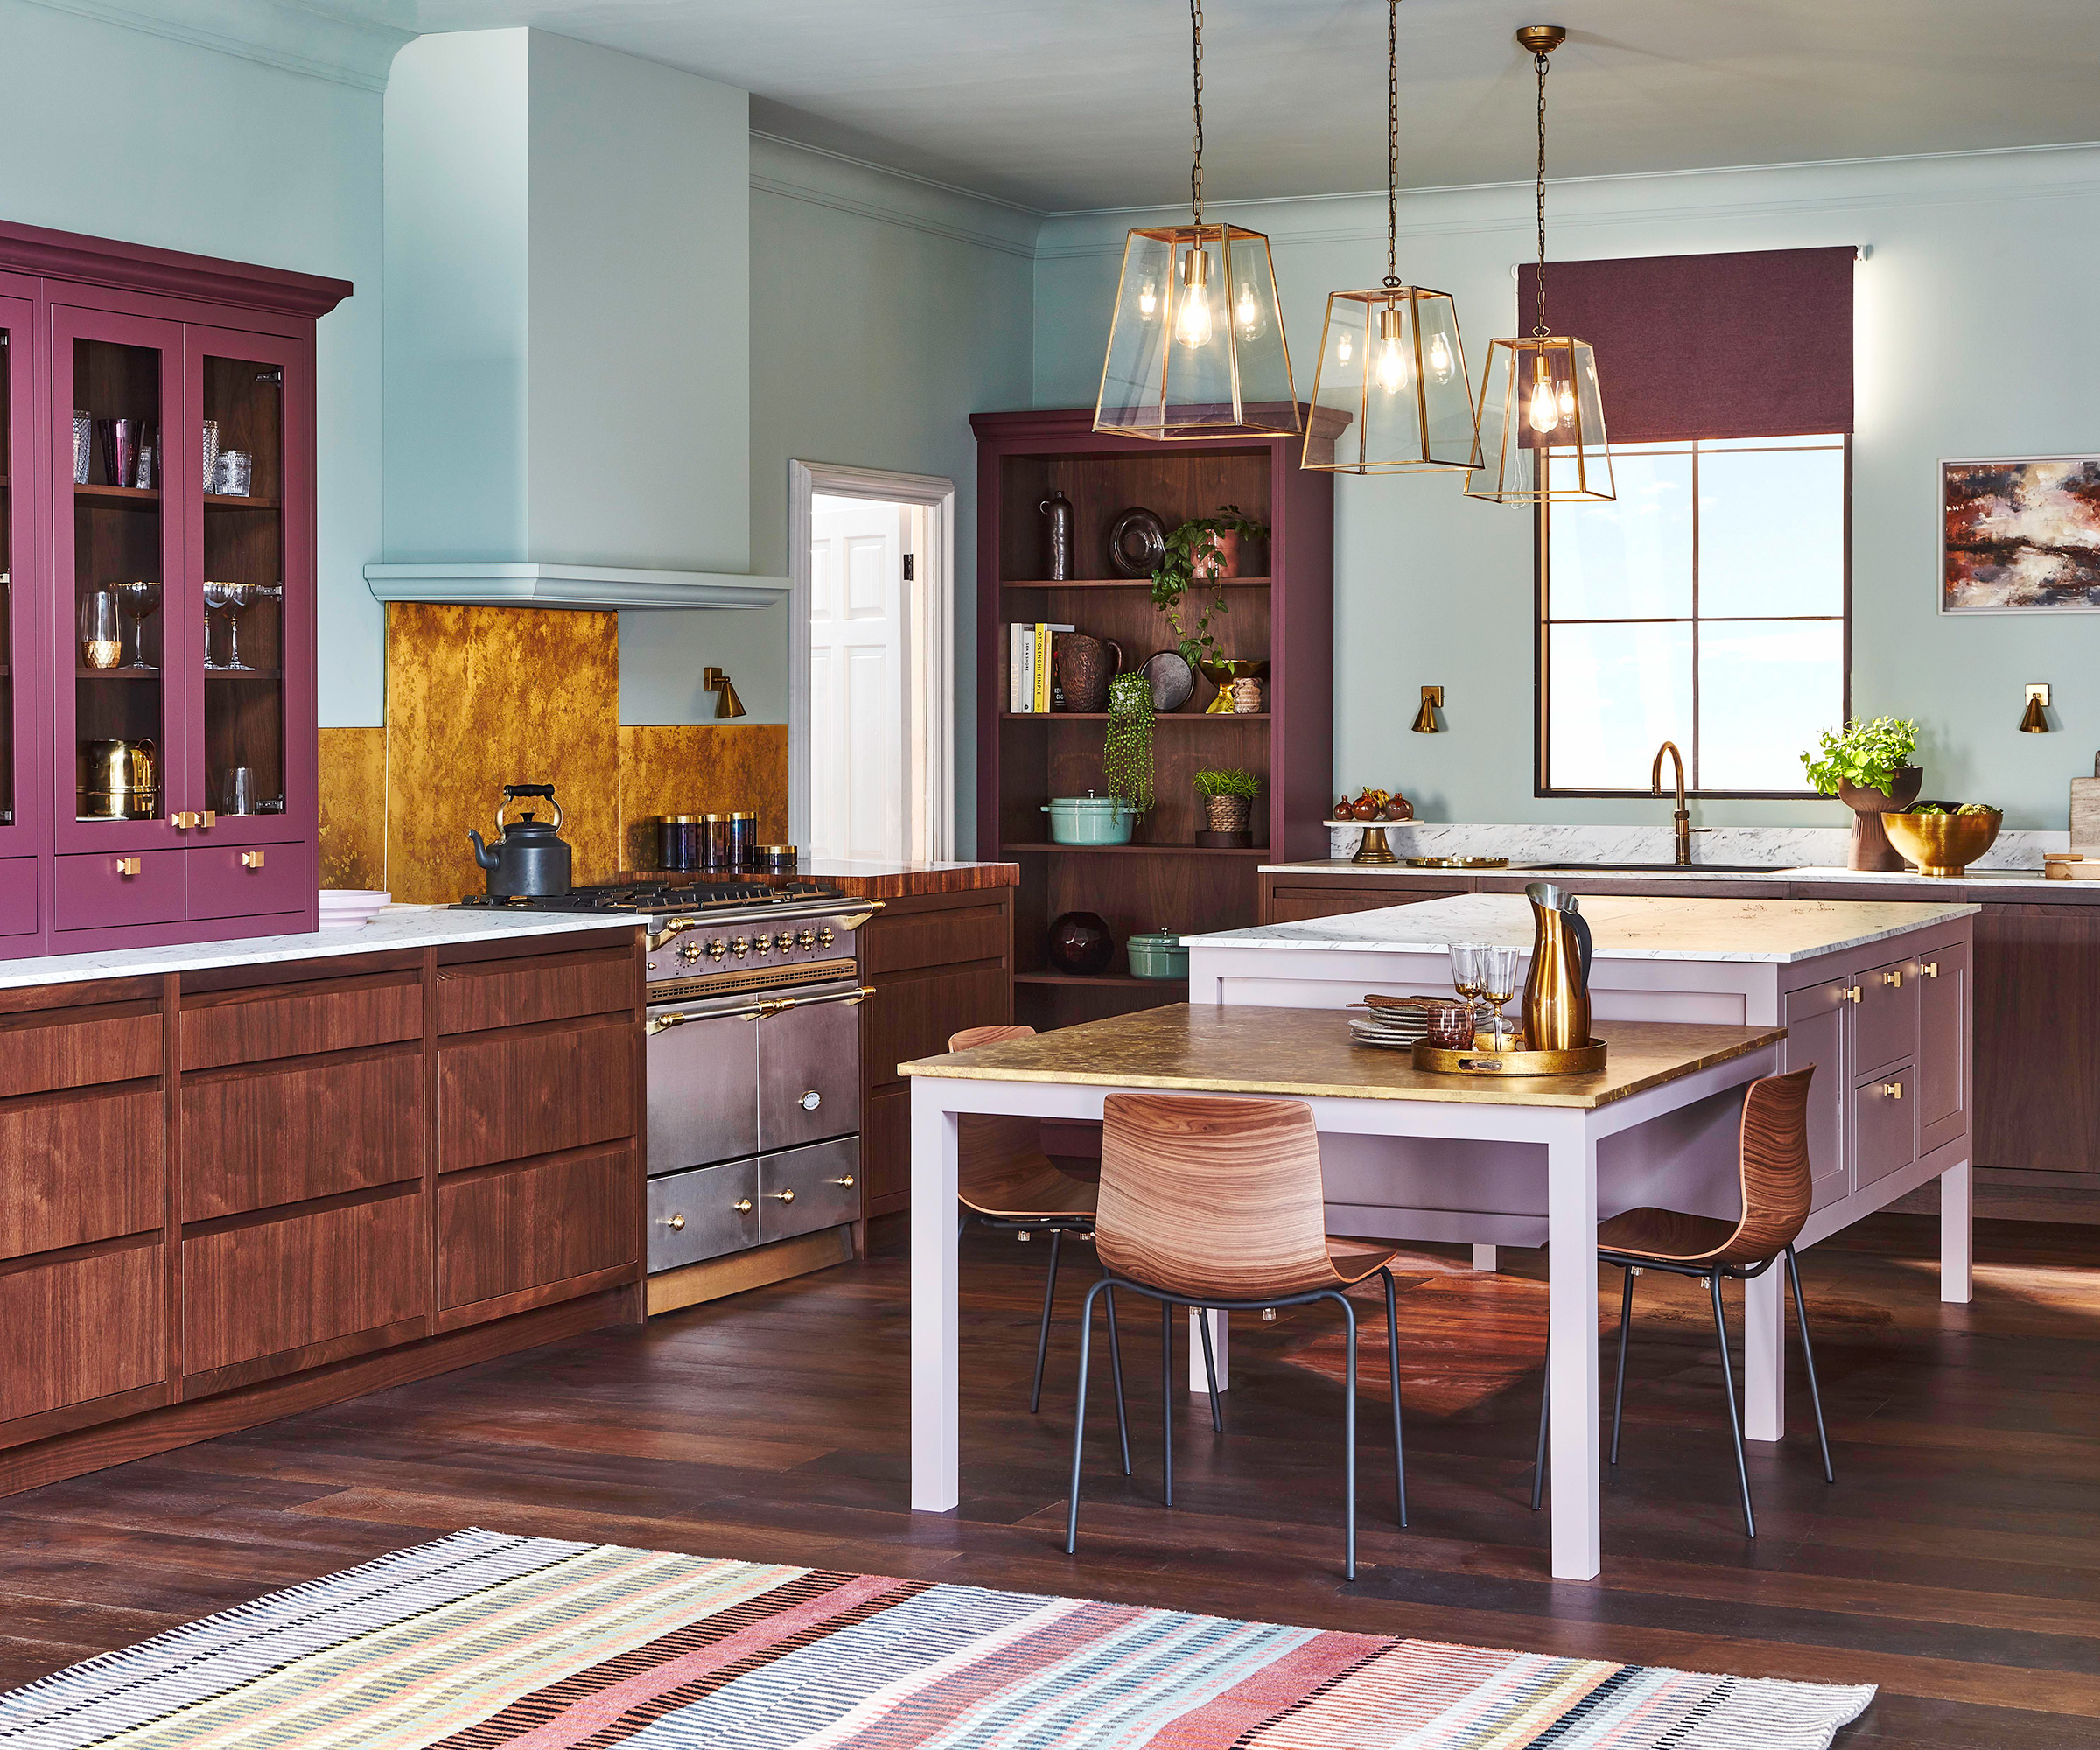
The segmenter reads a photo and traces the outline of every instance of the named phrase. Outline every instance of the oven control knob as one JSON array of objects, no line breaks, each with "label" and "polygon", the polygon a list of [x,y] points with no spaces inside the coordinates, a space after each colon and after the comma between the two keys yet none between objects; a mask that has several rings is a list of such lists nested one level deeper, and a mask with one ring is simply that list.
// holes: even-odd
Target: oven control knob
[{"label": "oven control knob", "polygon": [[785,952],[795,945],[795,939],[793,934],[783,930],[774,936],[774,946],[780,951]]},{"label": "oven control knob", "polygon": [[796,933],[794,940],[797,946],[806,950],[815,947],[816,939],[814,931],[805,928]]},{"label": "oven control knob", "polygon": [[816,941],[818,945],[828,948],[832,945],[835,938],[833,930],[829,927],[824,927],[816,933]]},{"label": "oven control knob", "polygon": [[679,943],[676,952],[678,958],[690,963],[700,958],[704,951],[702,943],[696,938],[689,936]]},{"label": "oven control knob", "polygon": [[770,936],[766,933],[761,932],[751,938],[751,948],[754,954],[764,955],[769,952],[772,944]]},{"label": "oven control knob", "polygon": [[721,938],[710,940],[706,944],[705,952],[710,959],[720,959],[726,952],[726,944]]},{"label": "oven control knob", "polygon": [[805,1090],[799,1097],[798,1103],[805,1111],[814,1111],[821,1106],[822,1101],[821,1092],[812,1088]]},{"label": "oven control knob", "polygon": [[731,939],[728,945],[731,955],[740,956],[746,954],[751,946],[749,940],[740,935]]}]

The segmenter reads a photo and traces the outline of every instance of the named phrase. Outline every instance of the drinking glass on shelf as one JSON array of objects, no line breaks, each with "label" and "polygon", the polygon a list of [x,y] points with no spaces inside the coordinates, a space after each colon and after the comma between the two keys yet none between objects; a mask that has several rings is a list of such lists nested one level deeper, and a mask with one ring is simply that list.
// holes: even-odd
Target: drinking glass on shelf
[{"label": "drinking glass on shelf", "polygon": [[207,494],[213,493],[220,451],[220,423],[214,418],[201,421],[200,444],[202,468],[202,490]]},{"label": "drinking glass on shelf", "polygon": [[251,667],[242,661],[238,648],[238,624],[241,612],[258,601],[282,596],[282,586],[228,583],[216,586],[224,593],[228,628],[228,661],[220,667],[226,671],[252,672]]},{"label": "drinking glass on shelf", "polygon": [[1490,946],[1479,949],[1475,957],[1476,971],[1480,982],[1480,993],[1491,1006],[1492,1035],[1495,1048],[1500,1051],[1505,1034],[1505,1023],[1502,1010],[1516,993],[1516,979],[1521,956],[1516,947]]},{"label": "drinking glass on shelf", "polygon": [[89,483],[91,470],[94,421],[90,411],[76,409],[74,413],[74,477],[75,485],[86,485]]},{"label": "drinking glass on shelf", "polygon": [[143,631],[144,621],[159,610],[161,585],[157,581],[119,582],[112,586],[125,615],[132,622],[134,653],[130,668],[146,668],[155,666],[147,662],[143,653]]},{"label": "drinking glass on shelf", "polygon": [[219,452],[212,488],[214,494],[220,496],[248,497],[251,492],[253,460],[252,452],[236,449],[227,449]]},{"label": "drinking glass on shelf", "polygon": [[240,766],[227,769],[223,774],[220,812],[229,816],[248,816],[256,812],[252,771],[248,766]]},{"label": "drinking glass on shelf", "polygon": [[206,580],[202,586],[201,596],[205,611],[203,617],[205,640],[204,668],[215,671],[226,666],[213,660],[212,640],[212,615],[214,611],[224,611],[231,606],[234,598],[230,592],[235,586],[224,582]]},{"label": "drinking glass on shelf", "polygon": [[80,633],[83,666],[102,670],[116,667],[122,656],[122,631],[118,598],[115,591],[102,590],[83,595],[79,601]]}]

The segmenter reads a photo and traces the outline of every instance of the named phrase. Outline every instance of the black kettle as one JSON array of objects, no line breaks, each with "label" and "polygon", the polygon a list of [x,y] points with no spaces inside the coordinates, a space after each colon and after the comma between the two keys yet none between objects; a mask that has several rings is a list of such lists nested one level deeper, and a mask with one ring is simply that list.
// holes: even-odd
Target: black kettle
[{"label": "black kettle", "polygon": [[[486,873],[486,892],[492,897],[537,897],[566,895],[571,888],[571,847],[557,836],[562,816],[551,784],[505,785],[496,818],[498,835],[493,844],[485,844],[477,829],[466,831],[478,864]],[[543,798],[554,812],[552,821],[542,822],[531,811],[522,812],[515,822],[505,821],[509,802],[521,798]]]}]

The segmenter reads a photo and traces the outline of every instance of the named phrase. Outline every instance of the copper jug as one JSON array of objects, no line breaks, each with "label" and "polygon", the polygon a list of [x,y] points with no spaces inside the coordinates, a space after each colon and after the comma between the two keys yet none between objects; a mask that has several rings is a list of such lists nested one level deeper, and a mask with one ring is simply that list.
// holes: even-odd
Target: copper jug
[{"label": "copper jug", "polygon": [[1589,983],[1592,941],[1587,920],[1579,915],[1576,896],[1550,882],[1531,882],[1525,890],[1534,914],[1535,939],[1523,999],[1523,1027],[1526,1046],[1532,1051],[1572,1051],[1588,1046],[1592,1036]]}]

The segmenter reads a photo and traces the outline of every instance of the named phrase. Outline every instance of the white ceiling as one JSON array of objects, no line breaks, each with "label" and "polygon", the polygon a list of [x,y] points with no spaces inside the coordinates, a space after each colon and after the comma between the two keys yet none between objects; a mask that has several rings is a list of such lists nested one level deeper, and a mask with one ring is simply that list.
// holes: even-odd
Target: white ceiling
[{"label": "white ceiling", "polygon": [[[1550,80],[1552,173],[1582,175],[2008,147],[2091,140],[2100,130],[2100,0],[1405,0],[1401,8],[1402,182],[1418,187],[1529,178],[1533,156],[1531,68],[1510,34],[1519,24],[1556,21],[1571,31]],[[1187,12],[1182,0],[308,0],[331,11],[429,32],[528,24],[709,75],[753,93],[753,127],[1047,211],[1170,201],[1186,193],[1189,135]],[[1384,25],[1383,0],[1211,0],[1206,9],[1207,191],[1220,200],[1359,190],[1383,185]]]}]

